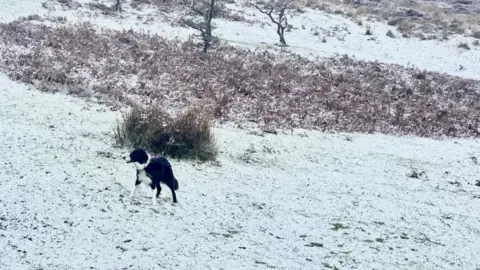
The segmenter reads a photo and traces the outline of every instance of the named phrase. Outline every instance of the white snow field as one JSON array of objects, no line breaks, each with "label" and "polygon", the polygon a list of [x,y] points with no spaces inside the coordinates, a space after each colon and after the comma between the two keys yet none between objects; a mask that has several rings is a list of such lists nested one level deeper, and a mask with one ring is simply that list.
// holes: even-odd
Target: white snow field
[{"label": "white snow field", "polygon": [[[111,130],[119,114],[96,104],[62,94],[49,94],[9,80],[3,74],[0,78],[0,150],[2,157],[0,164],[0,269],[245,269],[260,268],[291,269],[476,269],[480,266],[480,187],[475,186],[480,167],[473,158],[480,156],[479,140],[437,140],[379,135],[333,134],[299,130],[286,134],[259,136],[253,129],[224,126],[215,129],[221,153],[217,162],[202,164],[191,162],[171,160],[176,175],[180,182],[177,205],[172,205],[169,189],[163,189],[160,204],[154,208],[145,187],[132,202],[127,197],[135,177],[134,167],[127,166],[120,157],[126,150],[112,147]],[[424,173],[418,178],[407,177],[411,166]]]},{"label": "white snow field", "polygon": [[[121,114],[96,103],[63,94],[44,93],[30,86],[15,82],[0,73],[0,269],[303,269],[480,269],[480,139],[432,139],[371,134],[333,134],[302,130],[267,135],[250,126],[234,124],[216,125],[215,132],[220,152],[217,162],[202,163],[170,159],[181,186],[177,194],[179,204],[173,205],[169,188],[163,188],[159,205],[152,207],[149,190],[144,186],[133,201],[127,198],[135,178],[135,170],[120,158],[131,149],[115,148],[111,132]],[[362,27],[340,16],[314,11],[309,11],[290,20],[296,28],[286,36],[291,51],[311,57],[349,54],[361,59],[414,66],[479,80],[480,49],[475,47],[468,51],[457,48],[458,42],[472,40],[464,37],[456,37],[445,42],[386,37],[385,32],[391,27],[380,24],[371,24],[377,41],[369,41]],[[66,16],[69,22],[89,22],[99,27],[143,31],[185,40],[194,31],[173,26],[155,17],[160,15],[150,10],[136,11],[126,4],[122,17],[97,14],[84,7],[76,11],[62,8],[54,1],[0,0],[0,22],[7,22],[33,14],[44,16]],[[275,50],[276,37],[273,27],[217,20],[216,34],[233,45]],[[324,44],[320,39],[335,28],[344,41],[329,36]],[[254,18],[268,22],[258,13]],[[313,36],[312,27],[321,33]],[[418,177],[412,177],[412,171],[418,172]],[[155,19],[145,24],[149,16]]]}]

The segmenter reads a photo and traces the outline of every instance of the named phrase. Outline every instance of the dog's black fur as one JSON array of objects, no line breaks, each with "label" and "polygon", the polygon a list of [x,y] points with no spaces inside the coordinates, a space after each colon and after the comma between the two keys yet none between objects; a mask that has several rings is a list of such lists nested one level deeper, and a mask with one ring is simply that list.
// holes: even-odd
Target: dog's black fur
[{"label": "dog's black fur", "polygon": [[[139,185],[143,182],[141,178],[144,177],[144,172],[150,180],[148,184],[153,190],[157,189],[156,193],[156,197],[160,196],[161,188],[160,183],[163,183],[168,186],[172,193],[173,201],[175,204],[177,201],[175,190],[179,190],[179,185],[178,181],[174,176],[173,171],[171,165],[167,159],[163,157],[150,157],[147,151],[138,147],[137,149],[130,153],[127,163],[136,163],[137,169],[137,176],[135,186]],[[138,169],[139,167],[144,169]]]}]

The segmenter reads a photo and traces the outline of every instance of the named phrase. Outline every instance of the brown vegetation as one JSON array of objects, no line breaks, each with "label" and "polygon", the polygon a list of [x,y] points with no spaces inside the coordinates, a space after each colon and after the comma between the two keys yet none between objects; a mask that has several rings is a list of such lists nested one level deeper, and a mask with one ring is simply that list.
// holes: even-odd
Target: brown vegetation
[{"label": "brown vegetation", "polygon": [[154,153],[160,153],[171,157],[180,158],[196,158],[203,161],[215,159],[217,153],[212,128],[211,120],[208,115],[197,108],[192,108],[173,117],[164,110],[158,107],[152,106],[143,107],[139,106],[134,106],[130,111],[123,113],[123,117],[120,123],[118,123],[114,131],[114,135],[117,143],[122,146],[143,147]]},{"label": "brown vegetation", "polygon": [[215,47],[210,55],[205,56],[193,42],[174,43],[157,36],[150,36],[129,31],[123,32],[104,30],[100,33],[87,24],[76,28],[54,28],[34,24],[28,21],[15,21],[8,24],[0,24],[1,54],[0,67],[14,79],[37,85],[49,90],[65,90],[81,95],[93,95],[108,101],[123,104],[142,104],[177,112],[186,107],[197,106],[208,109],[219,120],[251,121],[264,126],[291,128],[311,128],[323,130],[414,134],[422,136],[478,136],[480,125],[480,89],[479,82],[432,72],[421,72],[415,69],[405,69],[401,66],[357,61],[346,56],[313,61],[294,55],[280,59],[278,55],[265,52],[255,53],[230,47]]},{"label": "brown vegetation", "polygon": [[475,37],[477,32],[480,31],[480,3],[476,1],[468,1],[446,0],[428,2],[416,0],[412,1],[370,0],[303,0],[298,3],[313,8],[324,10],[330,13],[339,14],[339,9],[344,14],[357,20],[361,19],[374,20],[381,20],[386,22],[390,25],[397,27],[399,32],[406,36],[412,36],[426,39],[445,38],[454,34],[461,34]]}]

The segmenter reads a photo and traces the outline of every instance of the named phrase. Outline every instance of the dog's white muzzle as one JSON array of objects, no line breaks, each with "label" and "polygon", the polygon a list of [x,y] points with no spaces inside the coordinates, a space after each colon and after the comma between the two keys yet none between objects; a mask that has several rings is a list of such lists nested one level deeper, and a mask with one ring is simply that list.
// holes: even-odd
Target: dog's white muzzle
[{"label": "dog's white muzzle", "polygon": [[124,155],[123,158],[127,163],[130,163],[131,161],[130,157],[128,155]]}]

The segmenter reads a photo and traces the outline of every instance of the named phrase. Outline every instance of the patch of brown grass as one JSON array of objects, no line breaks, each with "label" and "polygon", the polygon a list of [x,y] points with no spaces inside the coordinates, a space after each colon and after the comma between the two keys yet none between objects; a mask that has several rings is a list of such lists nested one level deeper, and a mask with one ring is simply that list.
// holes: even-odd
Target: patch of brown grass
[{"label": "patch of brown grass", "polygon": [[190,42],[180,43],[170,42],[160,37],[126,31],[122,32],[106,30],[98,31],[87,24],[74,28],[53,28],[34,24],[28,21],[17,21],[7,24],[0,24],[1,55],[0,68],[13,78],[24,82],[42,86],[46,89],[65,90],[80,95],[90,95],[118,104],[138,104],[163,108],[170,112],[177,112],[193,106],[205,108],[220,121],[251,121],[263,126],[279,128],[309,128],[336,131],[375,132],[399,134],[413,134],[423,136],[478,136],[480,127],[480,89],[479,82],[433,72],[422,72],[416,69],[406,69],[402,66],[358,61],[345,56],[312,61],[295,55],[282,58],[269,52],[253,52],[232,47],[218,46],[207,55],[203,54],[197,44]]},{"label": "patch of brown grass", "polygon": [[466,50],[470,50],[470,45],[469,47],[468,43],[462,42],[460,44],[459,42],[458,48],[464,49]]},{"label": "patch of brown grass", "polygon": [[112,1],[112,5],[108,6],[102,3],[90,2],[92,3],[88,3],[87,5],[90,9],[94,11],[98,11],[105,15],[114,15],[116,12],[115,8]]},{"label": "patch of brown grass", "polygon": [[133,106],[130,111],[123,113],[122,121],[118,123],[114,131],[114,136],[117,143],[122,146],[141,147],[145,148],[154,153],[159,153],[168,156],[178,158],[195,158],[203,161],[214,160],[217,154],[214,137],[212,131],[212,126],[210,117],[199,109],[192,108],[173,117],[163,110],[155,106]]},{"label": "patch of brown grass", "polygon": [[476,2],[462,2],[446,0],[434,2],[412,1],[370,0],[354,1],[328,0],[324,1],[312,0],[305,0],[298,3],[302,5],[324,10],[330,13],[339,14],[342,12],[353,19],[358,20],[363,18],[374,19],[384,21],[391,25],[397,26],[399,31],[406,36],[433,38],[441,38],[456,34],[462,34],[468,36],[474,36],[477,31],[480,31],[480,4]]}]

